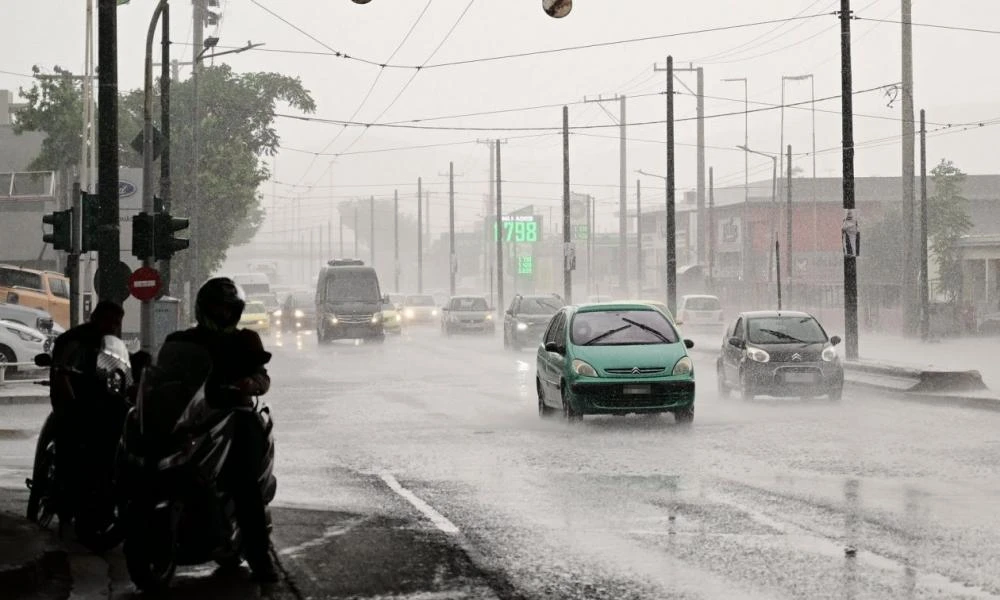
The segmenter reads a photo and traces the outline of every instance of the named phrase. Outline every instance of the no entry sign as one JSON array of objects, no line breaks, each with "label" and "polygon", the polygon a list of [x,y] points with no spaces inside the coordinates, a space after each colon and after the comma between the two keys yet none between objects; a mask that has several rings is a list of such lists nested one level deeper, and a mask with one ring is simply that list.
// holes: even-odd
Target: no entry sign
[{"label": "no entry sign", "polygon": [[160,275],[157,270],[149,267],[140,267],[133,272],[128,281],[128,288],[131,295],[141,301],[148,301],[154,299],[159,295],[162,285],[162,281]]}]

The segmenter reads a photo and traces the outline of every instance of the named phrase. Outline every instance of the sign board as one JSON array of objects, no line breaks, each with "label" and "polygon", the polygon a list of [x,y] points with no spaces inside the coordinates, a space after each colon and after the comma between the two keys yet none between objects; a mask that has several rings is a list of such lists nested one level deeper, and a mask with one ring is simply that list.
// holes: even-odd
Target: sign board
[{"label": "sign board", "polygon": [[523,275],[530,275],[534,273],[533,256],[529,255],[524,256],[518,256],[518,274]]},{"label": "sign board", "polygon": [[158,296],[162,287],[162,281],[159,273],[155,269],[148,267],[141,267],[133,272],[128,280],[128,288],[131,295],[141,301],[148,301],[152,300]]},{"label": "sign board", "polygon": [[842,241],[844,257],[856,257],[860,256],[861,237],[860,234],[860,225],[854,210],[846,210],[845,218],[842,223]]},{"label": "sign board", "polygon": [[502,230],[493,224],[493,241],[501,240],[506,243],[531,244],[540,242],[542,238],[542,218],[537,215],[504,215],[502,222]]},{"label": "sign board", "polygon": [[[113,294],[109,299],[119,304],[123,304],[130,294],[128,282],[132,272],[128,265],[123,262],[119,262],[115,269],[115,282],[112,290]],[[94,290],[100,290],[100,269],[97,269],[94,275]]]}]

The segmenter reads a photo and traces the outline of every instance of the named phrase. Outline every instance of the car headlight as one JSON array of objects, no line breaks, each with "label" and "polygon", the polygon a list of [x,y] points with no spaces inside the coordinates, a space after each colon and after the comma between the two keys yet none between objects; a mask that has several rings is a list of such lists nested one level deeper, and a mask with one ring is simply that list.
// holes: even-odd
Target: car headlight
[{"label": "car headlight", "polygon": [[401,322],[402,320],[402,316],[398,314],[395,317],[395,321],[397,322]]},{"label": "car headlight", "polygon": [[522,322],[518,322],[516,327],[518,331],[523,331],[527,330],[528,326],[527,324]]},{"label": "car headlight", "polygon": [[413,309],[409,308],[405,309],[404,314],[406,318],[411,319],[413,318],[415,313],[414,313]]},{"label": "car headlight", "polygon": [[281,317],[282,315],[282,310],[280,309],[276,310],[275,310],[273,314],[276,317]]},{"label": "car headlight", "polygon": [[823,361],[831,362],[837,360],[838,356],[836,350],[833,346],[827,346],[822,352],[821,357]]},{"label": "car headlight", "polygon": [[432,310],[431,315],[433,316],[437,316],[438,314],[438,310],[434,309],[436,310]]},{"label": "car headlight", "polygon": [[770,358],[769,354],[762,349],[754,347],[747,347],[746,349],[747,357],[756,362],[763,363],[769,362]]},{"label": "car headlight", "polygon": [[32,335],[31,333],[22,331],[17,329],[8,327],[7,330],[12,333],[16,335],[22,340],[27,342],[42,343],[44,340],[44,338]]},{"label": "car headlight", "polygon": [[329,319],[328,318],[330,324],[335,325],[339,322],[336,316],[330,316]]},{"label": "car headlight", "polygon": [[296,318],[301,318],[305,316],[305,314],[302,310],[298,309],[297,308],[294,312],[295,319]]},{"label": "car headlight", "polygon": [[371,319],[371,323],[376,324],[381,321],[382,316],[381,313],[374,313]]},{"label": "car headlight", "polygon": [[678,360],[673,369],[672,375],[690,375],[693,371],[693,363],[687,355]]},{"label": "car headlight", "polygon": [[493,315],[491,314],[486,314],[485,317],[486,321],[487,319],[488,321],[493,319]]},{"label": "car headlight", "polygon": [[597,377],[597,373],[593,366],[586,362],[575,358],[572,363],[572,371],[579,375],[590,377]]}]

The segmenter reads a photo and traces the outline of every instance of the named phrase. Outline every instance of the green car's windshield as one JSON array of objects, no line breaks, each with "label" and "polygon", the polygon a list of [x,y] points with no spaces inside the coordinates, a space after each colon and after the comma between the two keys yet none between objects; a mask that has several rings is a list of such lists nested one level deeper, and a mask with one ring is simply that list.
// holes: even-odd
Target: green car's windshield
[{"label": "green car's windshield", "polygon": [[758,344],[804,343],[823,343],[827,341],[825,333],[817,321],[811,317],[787,316],[773,317],[753,318],[748,320],[749,334],[749,341]]},{"label": "green car's windshield", "polygon": [[677,332],[661,312],[654,310],[623,310],[619,311],[584,312],[575,314],[572,323],[571,340],[574,345],[631,345],[676,343],[680,340]]}]

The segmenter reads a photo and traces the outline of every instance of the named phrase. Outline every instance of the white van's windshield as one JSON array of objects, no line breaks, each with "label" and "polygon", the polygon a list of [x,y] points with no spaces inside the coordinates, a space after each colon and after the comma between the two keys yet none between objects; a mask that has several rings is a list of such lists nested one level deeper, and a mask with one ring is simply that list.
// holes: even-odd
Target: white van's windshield
[{"label": "white van's windshield", "polygon": [[326,301],[331,302],[377,302],[379,298],[379,292],[377,280],[373,271],[352,271],[343,273],[331,272],[326,280]]}]

